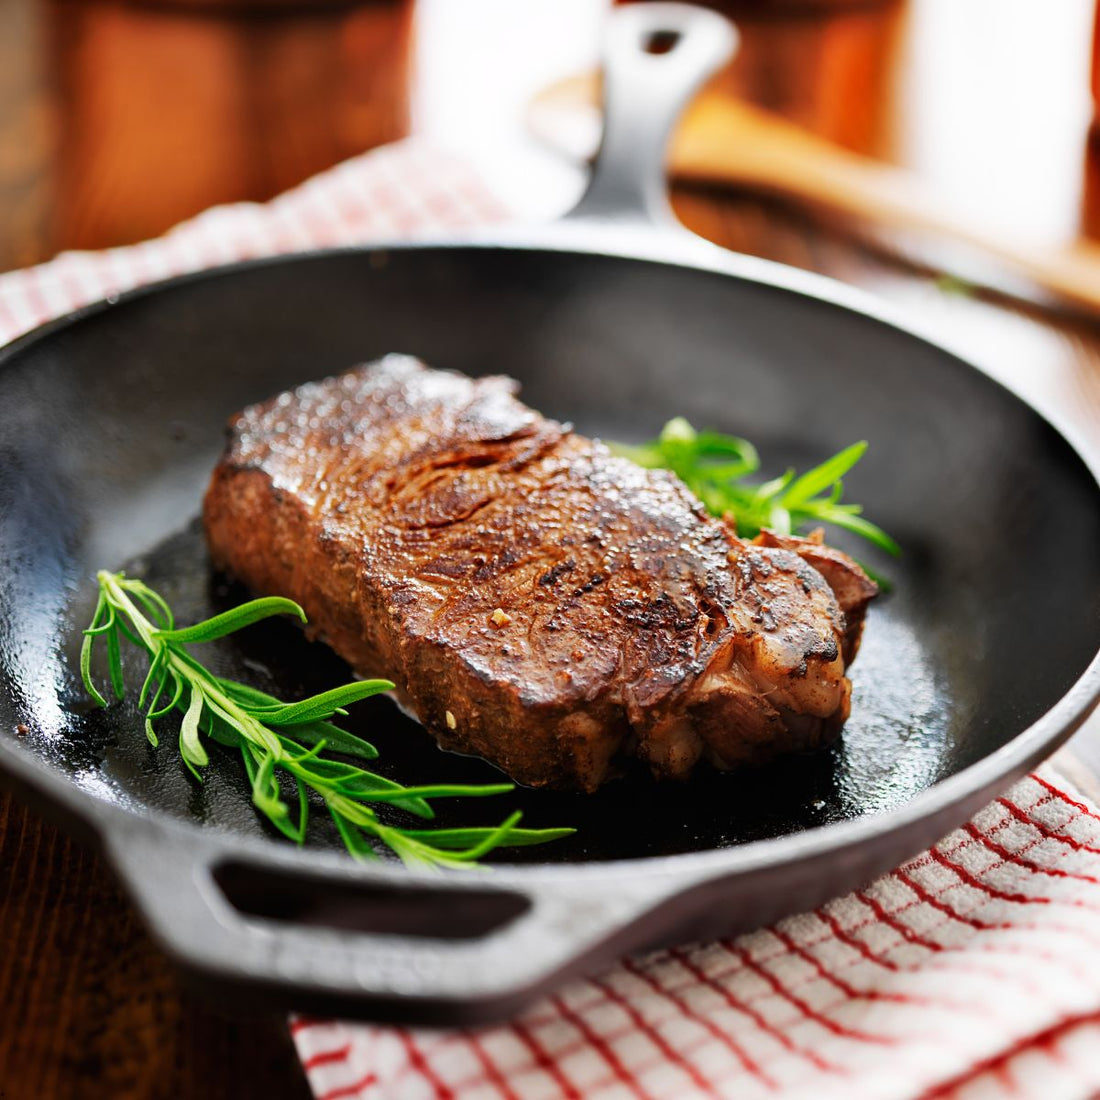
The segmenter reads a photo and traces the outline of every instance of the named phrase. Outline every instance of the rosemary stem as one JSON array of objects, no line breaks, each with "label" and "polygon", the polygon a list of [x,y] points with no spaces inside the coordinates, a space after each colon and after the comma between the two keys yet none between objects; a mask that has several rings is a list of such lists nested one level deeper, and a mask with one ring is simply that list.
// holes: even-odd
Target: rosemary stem
[{"label": "rosemary stem", "polygon": [[159,630],[135,604],[120,584],[121,575],[100,570],[97,579],[107,592],[109,600],[125,613],[151,656],[155,657],[161,649],[166,649],[166,665],[176,677],[183,676],[198,684],[203,695],[229,714],[244,736],[274,756],[277,763],[282,764],[286,759],[286,754],[277,738],[263,727],[228,696],[210,673],[195,662],[189,661],[159,636]]},{"label": "rosemary stem", "polygon": [[[328,746],[346,758],[373,759],[378,752],[370,743],[332,723],[347,705],[393,687],[389,680],[364,680],[336,687],[289,705],[253,687],[216,676],[188,651],[188,645],[214,640],[275,614],[306,618],[299,605],[278,596],[255,600],[183,629],[177,629],[171,609],[156,591],[122,573],[98,572],[99,598],[81,649],[80,670],[86,689],[99,706],[109,705],[92,680],[91,652],[97,638],[105,641],[112,688],[120,700],[125,690],[119,643],[127,639],[149,656],[149,667],[139,696],[147,736],[154,749],[159,745],[153,722],[174,710],[183,715],[179,730],[180,758],[197,781],[210,760],[202,736],[239,749],[252,790],[253,804],[283,835],[301,845],[305,840],[311,790],[323,801],[350,853],[358,859],[377,858],[371,840],[385,846],[406,862],[442,868],[469,866],[493,848],[547,842],[568,834],[572,829],[519,829],[517,813],[495,827],[424,830],[381,823],[372,803],[386,803],[424,819],[435,816],[429,799],[504,793],[510,784],[406,786],[354,764],[321,755]],[[297,812],[292,813],[279,772],[294,782]]]},{"label": "rosemary stem", "polygon": [[102,570],[97,573],[97,581],[106,593],[110,603],[124,612],[138,633],[145,647],[151,654],[155,654],[159,647],[155,636],[157,629],[137,607],[120,584],[122,575]]}]

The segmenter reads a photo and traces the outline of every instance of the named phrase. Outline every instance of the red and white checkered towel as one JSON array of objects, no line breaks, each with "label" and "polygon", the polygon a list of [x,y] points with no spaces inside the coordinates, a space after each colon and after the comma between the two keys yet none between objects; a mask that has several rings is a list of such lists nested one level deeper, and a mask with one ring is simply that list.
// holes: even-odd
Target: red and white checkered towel
[{"label": "red and white checkered towel", "polygon": [[796,1097],[808,1100],[932,1097],[1088,1097],[1100,1091],[1100,814],[1041,775],[1023,782],[937,846],[856,893],[738,939],[628,959],[601,977],[573,983],[508,1026],[448,1032],[366,1026],[298,1019],[292,1025],[299,1051],[319,1100],[384,1098],[595,1098]]},{"label": "red and white checkered towel", "polygon": [[[401,1029],[299,1019],[290,1026],[318,1100],[599,1098],[781,1097],[850,1100],[925,1097],[1040,1097],[1052,1100],[1100,1095],[1100,815],[1060,781],[1044,773],[1025,780],[931,850],[856,893],[739,939],[625,960],[606,975],[571,984],[508,1026],[458,1031]],[[59,313],[142,282],[235,259],[340,243],[460,229],[505,217],[505,210],[469,165],[411,139],[348,162],[264,206],[241,204],[213,209],[153,242],[91,254],[66,253],[47,265],[0,276],[0,343]]]}]

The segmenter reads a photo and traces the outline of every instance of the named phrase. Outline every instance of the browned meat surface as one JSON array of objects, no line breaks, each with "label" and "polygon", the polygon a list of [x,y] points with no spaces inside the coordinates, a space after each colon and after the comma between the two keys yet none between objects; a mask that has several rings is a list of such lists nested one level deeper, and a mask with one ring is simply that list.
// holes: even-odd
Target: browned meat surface
[{"label": "browned meat surface", "polygon": [[821,574],[833,591],[845,619],[845,626],[842,652],[846,664],[850,664],[858,651],[867,607],[878,591],[878,587],[852,558],[842,552],[823,544],[824,532],[820,528],[807,537],[780,535],[766,529],[753,540],[756,545],[787,549],[796,553]]},{"label": "browned meat surface", "polygon": [[859,617],[872,589],[846,611],[804,547],[745,543],[708,515],[674,475],[640,468],[516,401],[517,384],[501,376],[474,380],[392,355],[378,363],[286,393],[244,411],[231,421],[229,444],[205,497],[205,524],[213,561],[259,593],[286,595],[303,604],[315,631],[363,675],[389,676],[403,700],[444,747],[482,755],[522,783],[596,789],[628,756],[640,757],[660,776],[685,776],[702,758],[724,768],[822,744],[835,736],[848,715],[850,688],[842,652],[849,620]]}]

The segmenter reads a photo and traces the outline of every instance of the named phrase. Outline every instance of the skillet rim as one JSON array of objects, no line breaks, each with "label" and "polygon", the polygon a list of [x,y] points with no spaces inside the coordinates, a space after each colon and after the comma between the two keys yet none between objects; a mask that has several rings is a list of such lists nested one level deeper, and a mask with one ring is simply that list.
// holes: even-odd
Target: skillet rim
[{"label": "skillet rim", "polygon": [[[906,310],[829,277],[757,257],[731,252],[682,231],[673,233],[645,226],[596,224],[580,221],[451,237],[372,242],[256,257],[188,272],[114,293],[47,321],[0,347],[0,372],[30,348],[83,321],[119,305],[201,281],[212,280],[270,266],[286,266],[334,257],[392,253],[475,250],[618,259],[723,276],[793,294],[851,313],[931,347],[963,372],[975,372],[1054,431],[1088,474],[1100,494],[1100,456],[1061,415],[1041,408],[981,366],[950,348]],[[534,881],[590,880],[594,875],[617,880],[673,873],[693,879],[732,876],[787,865],[858,847],[888,834],[913,830],[987,790],[1008,784],[1045,758],[1080,727],[1100,701],[1100,647],[1081,674],[1050,709],[1000,747],[960,771],[925,788],[902,805],[776,837],[763,838],[730,847],[666,855],[558,864],[493,863],[493,882],[503,887]],[[269,866],[317,874],[354,869],[356,878],[401,881],[469,881],[462,871],[431,872],[394,863],[351,864],[341,852],[287,846],[271,838],[243,837],[228,831],[176,818],[155,820],[158,829],[191,837],[225,855],[247,857]],[[150,822],[150,807],[101,799],[71,782],[9,736],[0,738],[0,770],[29,786],[91,829],[100,839],[134,821]]]}]

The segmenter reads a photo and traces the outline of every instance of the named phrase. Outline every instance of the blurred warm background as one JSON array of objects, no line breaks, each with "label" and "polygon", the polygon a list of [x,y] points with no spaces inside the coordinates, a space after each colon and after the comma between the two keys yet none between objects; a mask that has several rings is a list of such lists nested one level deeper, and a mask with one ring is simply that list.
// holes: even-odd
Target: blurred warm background
[{"label": "blurred warm background", "polygon": [[[413,131],[460,146],[497,167],[499,186],[535,211],[568,201],[568,172],[523,129],[525,104],[543,87],[595,65],[602,0],[113,0],[4,0],[0,5],[0,270],[28,264],[66,248],[93,248],[145,238],[214,203],[266,198],[347,157]],[[1021,244],[1063,241],[1100,218],[1084,206],[1093,0],[1037,5],[1026,0],[848,0],[720,0],[716,5],[738,21],[744,41],[740,56],[714,89],[761,107],[843,148],[909,168],[944,209]],[[718,236],[724,228],[697,216],[700,228]]]}]

